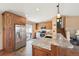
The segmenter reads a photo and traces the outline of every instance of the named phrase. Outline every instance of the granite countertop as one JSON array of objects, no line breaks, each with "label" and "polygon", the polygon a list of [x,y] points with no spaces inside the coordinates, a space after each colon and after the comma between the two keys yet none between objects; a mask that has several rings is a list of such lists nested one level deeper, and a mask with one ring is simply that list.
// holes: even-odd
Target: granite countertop
[{"label": "granite countertop", "polygon": [[[60,34],[58,34],[57,39],[52,41],[52,45],[54,45],[58,46],[62,48],[66,48],[72,50],[79,51],[79,46],[75,46],[71,44],[69,40],[68,40]],[[62,38],[59,38],[60,37]]]},{"label": "granite countertop", "polygon": [[70,42],[70,41],[65,38],[62,34],[57,34],[57,39],[53,41],[53,43],[52,44],[63,47],[64,48],[73,48],[74,47]]},{"label": "granite countertop", "polygon": [[[59,35],[58,33],[57,38],[56,40],[48,39],[44,38],[38,39],[33,40],[32,46],[33,45],[46,49],[51,50],[51,45],[55,45],[61,47],[61,48],[65,48],[73,50],[79,51],[79,46],[75,46],[70,43],[70,41],[69,41],[60,34]],[[60,39],[60,37],[61,37],[61,38]]]},{"label": "granite countertop", "polygon": [[33,40],[32,46],[33,45],[46,49],[51,50],[51,40],[53,39],[44,38],[40,38],[42,39],[37,39]]},{"label": "granite countertop", "polygon": [[[58,33],[57,38],[58,39],[54,40],[46,38],[42,38],[33,40],[32,46],[33,45],[46,49],[51,50],[51,45],[55,45],[63,48],[68,48],[72,49],[74,46],[68,41],[66,40],[68,39],[64,38],[60,33],[59,35]],[[61,37],[61,38],[60,39],[60,37]]]}]

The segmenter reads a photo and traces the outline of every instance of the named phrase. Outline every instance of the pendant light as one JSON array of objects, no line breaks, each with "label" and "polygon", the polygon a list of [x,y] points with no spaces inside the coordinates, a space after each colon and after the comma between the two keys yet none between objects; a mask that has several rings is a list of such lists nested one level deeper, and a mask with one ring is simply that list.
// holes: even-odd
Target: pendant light
[{"label": "pendant light", "polygon": [[61,18],[60,11],[59,6],[60,8],[60,4],[58,2],[57,7],[57,19],[60,19]]}]

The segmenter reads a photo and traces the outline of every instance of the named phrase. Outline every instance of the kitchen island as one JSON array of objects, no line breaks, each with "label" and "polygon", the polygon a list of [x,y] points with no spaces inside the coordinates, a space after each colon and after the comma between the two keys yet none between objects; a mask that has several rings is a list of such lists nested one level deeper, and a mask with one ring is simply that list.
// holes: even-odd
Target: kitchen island
[{"label": "kitchen island", "polygon": [[50,56],[51,54],[51,39],[42,38],[40,39],[34,40],[32,44],[32,55],[35,56]]},{"label": "kitchen island", "polygon": [[[79,46],[73,46],[72,44],[61,35],[58,35],[56,40],[53,40],[53,41],[50,39],[50,40],[47,39],[47,40],[44,39],[44,40],[43,39],[42,40],[36,40],[32,43],[32,53],[33,53],[33,56],[79,56]],[[60,39],[59,37],[61,37]],[[58,36],[59,36],[59,37]],[[63,38],[63,39],[62,38]]]}]

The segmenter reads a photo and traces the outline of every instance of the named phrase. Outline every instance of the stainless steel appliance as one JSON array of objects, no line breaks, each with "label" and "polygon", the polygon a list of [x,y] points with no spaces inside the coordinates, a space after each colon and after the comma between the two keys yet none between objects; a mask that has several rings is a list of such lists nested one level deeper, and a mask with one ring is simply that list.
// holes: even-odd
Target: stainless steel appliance
[{"label": "stainless steel appliance", "polygon": [[20,48],[24,46],[26,46],[26,26],[24,25],[15,25],[15,44],[14,42],[15,46],[15,50]]}]

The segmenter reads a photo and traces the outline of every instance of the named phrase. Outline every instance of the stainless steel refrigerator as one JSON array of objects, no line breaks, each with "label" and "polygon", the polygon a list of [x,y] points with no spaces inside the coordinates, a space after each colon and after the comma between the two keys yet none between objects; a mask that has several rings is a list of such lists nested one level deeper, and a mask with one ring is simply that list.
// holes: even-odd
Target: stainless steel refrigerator
[{"label": "stainless steel refrigerator", "polygon": [[15,43],[14,42],[15,45],[15,50],[20,48],[26,46],[26,26],[24,25],[15,25],[15,41],[14,39]]}]

